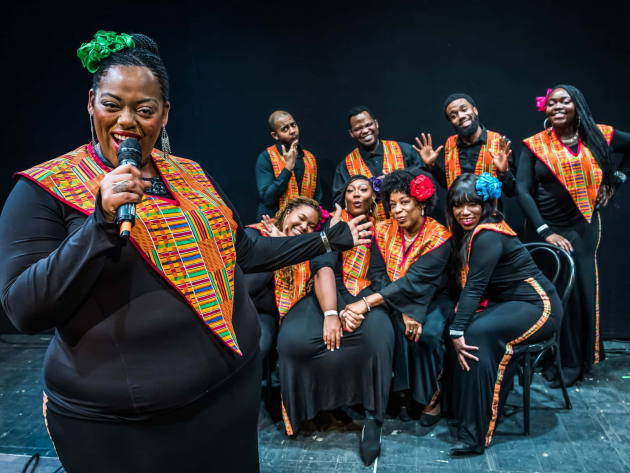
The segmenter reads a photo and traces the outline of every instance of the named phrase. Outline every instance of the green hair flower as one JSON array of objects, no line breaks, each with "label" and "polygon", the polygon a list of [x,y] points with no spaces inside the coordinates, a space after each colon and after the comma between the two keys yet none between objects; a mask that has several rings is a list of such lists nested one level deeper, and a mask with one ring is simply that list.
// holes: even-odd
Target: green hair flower
[{"label": "green hair flower", "polygon": [[95,73],[99,65],[102,61],[113,53],[126,48],[131,48],[135,47],[135,43],[132,37],[125,33],[116,34],[116,32],[100,30],[95,33],[93,40],[87,43],[83,43],[77,50],[77,55],[86,69],[91,73]]}]

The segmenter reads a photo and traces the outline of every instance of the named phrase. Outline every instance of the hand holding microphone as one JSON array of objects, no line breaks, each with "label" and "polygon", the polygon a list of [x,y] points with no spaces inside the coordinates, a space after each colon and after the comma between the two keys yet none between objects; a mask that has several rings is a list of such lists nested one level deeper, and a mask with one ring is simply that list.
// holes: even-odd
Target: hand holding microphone
[{"label": "hand holding microphone", "polygon": [[116,221],[121,227],[121,237],[127,239],[135,218],[135,204],[141,201],[145,191],[151,184],[147,181],[142,180],[140,171],[138,167],[141,161],[140,143],[135,139],[127,139],[122,142],[118,150],[118,158],[119,166],[105,176],[100,186],[101,198],[101,206],[106,219],[110,222]]}]

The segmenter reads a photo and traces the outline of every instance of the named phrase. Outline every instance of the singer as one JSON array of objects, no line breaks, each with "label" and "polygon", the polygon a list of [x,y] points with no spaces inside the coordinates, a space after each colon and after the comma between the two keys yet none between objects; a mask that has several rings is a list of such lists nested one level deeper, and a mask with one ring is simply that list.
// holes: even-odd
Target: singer
[{"label": "singer", "polygon": [[[216,183],[196,162],[171,155],[165,130],[170,108],[168,75],[155,42],[145,35],[98,31],[93,40],[80,46],[78,56],[93,75],[87,108],[94,139],[64,155],[20,172],[0,218],[0,284],[2,305],[16,327],[28,334],[54,328],[55,334],[47,352],[44,369],[44,415],[48,430],[64,468],[70,473],[231,471],[248,473],[258,471],[257,429],[260,377],[258,316],[244,286],[244,272],[272,271],[336,249],[342,251],[370,241],[369,222],[332,220],[329,230],[294,237],[260,238],[246,234],[232,205]],[[121,238],[115,212],[123,204],[135,204],[135,221],[128,240]],[[141,157],[137,167],[120,164],[124,140],[138,141]],[[154,149],[160,135],[163,150]]]}]

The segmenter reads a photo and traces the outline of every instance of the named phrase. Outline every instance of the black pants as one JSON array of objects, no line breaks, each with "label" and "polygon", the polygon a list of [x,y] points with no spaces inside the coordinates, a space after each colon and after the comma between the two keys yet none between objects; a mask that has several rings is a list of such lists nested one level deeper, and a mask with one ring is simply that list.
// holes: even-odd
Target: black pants
[{"label": "black pants", "polygon": [[68,473],[131,473],[152,472],[177,473],[222,472],[255,473],[259,471],[257,427],[260,393],[261,364],[259,357],[255,357],[229,380],[192,404],[143,421],[105,422],[73,418],[57,414],[48,409],[44,410],[49,433],[61,462]]},{"label": "black pants", "polygon": [[468,360],[470,371],[461,370],[455,358],[451,357],[452,384],[450,396],[454,404],[453,409],[457,422],[457,432],[458,440],[483,449],[490,444],[498,419],[500,403],[505,399],[507,392],[505,387],[513,374],[512,347],[520,343],[534,343],[550,337],[554,331],[555,319],[561,317],[562,311],[561,302],[553,286],[545,279],[532,281],[527,283],[540,295],[539,302],[511,301],[491,302],[485,310],[477,312],[464,335],[466,345],[479,347],[475,354],[480,361]]}]

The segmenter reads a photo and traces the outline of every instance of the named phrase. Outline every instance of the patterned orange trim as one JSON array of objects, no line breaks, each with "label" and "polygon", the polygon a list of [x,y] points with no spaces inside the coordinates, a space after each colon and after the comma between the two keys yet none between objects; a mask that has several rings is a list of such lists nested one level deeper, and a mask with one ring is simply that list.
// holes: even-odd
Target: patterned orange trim
[{"label": "patterned orange trim", "polygon": [[257,224],[253,224],[247,225],[248,228],[252,228],[258,231],[261,236],[268,237],[269,235],[265,227],[262,223],[255,223]]},{"label": "patterned orange trim", "polygon": [[[396,141],[386,140],[382,140],[384,156],[382,174],[385,175],[397,169],[404,169],[405,165],[404,158],[401,147]],[[369,178],[374,177],[369,168],[362,158],[358,148],[355,148],[351,153],[346,156],[345,161],[346,166],[349,176],[359,175],[363,175]],[[376,211],[376,220],[381,221],[385,220],[387,217],[383,203],[378,201]]]},{"label": "patterned orange trim", "polygon": [[535,324],[528,329],[519,337],[507,343],[505,353],[499,364],[493,393],[492,404],[492,413],[485,441],[486,448],[490,445],[497,421],[501,387],[505,371],[513,355],[513,346],[521,343],[536,333],[547,321],[551,312],[551,305],[549,297],[540,284],[533,278],[527,278],[524,282],[530,284],[540,297],[543,303],[543,309],[542,314]]},{"label": "patterned orange trim", "polygon": [[[482,144],[475,167],[474,175],[480,175],[486,171],[496,177],[496,171],[493,162],[492,153],[498,153],[500,146],[502,136],[498,133],[488,130],[486,143]],[[447,188],[451,188],[452,183],[462,174],[459,157],[459,149],[457,145],[457,135],[453,135],[448,138],[445,144],[445,168]]]},{"label": "patterned orange trim", "polygon": [[594,358],[594,364],[598,364],[601,360],[600,351],[600,310],[599,285],[598,266],[597,255],[601,239],[601,218],[599,212],[596,216],[597,219],[598,231],[597,241],[594,254],[594,263],[596,284],[595,288],[596,292],[595,309],[595,314],[596,318],[595,323],[595,335]]},{"label": "patterned orange trim", "polygon": [[[522,141],[535,156],[546,165],[570,195],[578,209],[586,220],[590,223],[594,212],[598,191],[602,181],[603,173],[596,159],[588,148],[579,139],[577,155],[573,153],[558,137],[554,129],[543,131]],[[610,145],[614,132],[614,128],[606,125],[597,125]]]},{"label": "patterned orange trim", "polygon": [[[280,198],[279,205],[280,209],[284,208],[289,200],[300,196],[304,196],[309,198],[313,198],[315,194],[317,182],[317,166],[315,156],[307,150],[303,150],[304,156],[303,156],[305,168],[301,184],[301,188],[299,188],[294,173],[292,172],[287,189]],[[268,152],[273,169],[274,175],[277,178],[284,168],[285,164],[284,159],[279,152],[275,145],[267,148],[266,151]]]},{"label": "patterned orange trim", "polygon": [[378,248],[382,255],[385,263],[388,276],[392,282],[397,280],[404,276],[411,265],[424,255],[436,249],[446,242],[451,236],[450,232],[445,227],[435,220],[429,217],[425,217],[422,227],[412,243],[405,252],[403,234],[396,220],[390,219],[376,224],[375,231],[375,238]]},{"label": "patterned orange trim", "polygon": [[274,294],[281,322],[292,307],[308,293],[311,279],[310,262],[306,261],[304,262],[283,268],[274,272]]},{"label": "patterned orange trim", "polygon": [[469,263],[473,241],[477,234],[484,230],[490,230],[510,236],[515,236],[518,234],[504,221],[496,223],[484,223],[480,224],[474,229],[468,244],[468,254],[466,262],[462,267],[459,275],[461,287],[465,287],[469,270]]},{"label": "patterned orange trim", "polygon": [[[370,286],[371,282],[367,277],[369,267],[371,247],[364,245],[353,247],[353,248],[342,253],[342,277],[344,285],[351,295],[356,296],[364,289]],[[344,222],[349,222],[353,217],[344,209],[341,217]],[[373,222],[372,217],[367,218]]]},{"label": "patterned orange trim", "polygon": [[285,426],[285,430],[287,435],[290,436],[294,435],[294,431],[284,404],[283,400],[281,400],[281,410],[283,421]]},{"label": "patterned orange trim", "polygon": [[[136,221],[131,232],[130,241],[150,266],[183,296],[185,300],[211,331],[234,352],[241,355],[232,322],[236,253],[234,243],[237,226],[230,209],[223,201],[211,182],[197,163],[183,158],[164,155],[160,150],[153,150],[151,156],[153,163],[167,185],[175,200],[146,195],[136,207]],[[67,154],[36,166],[19,174],[34,181],[58,200],[86,215],[94,213],[96,197],[101,182],[108,171],[89,145],[84,145]]]}]

